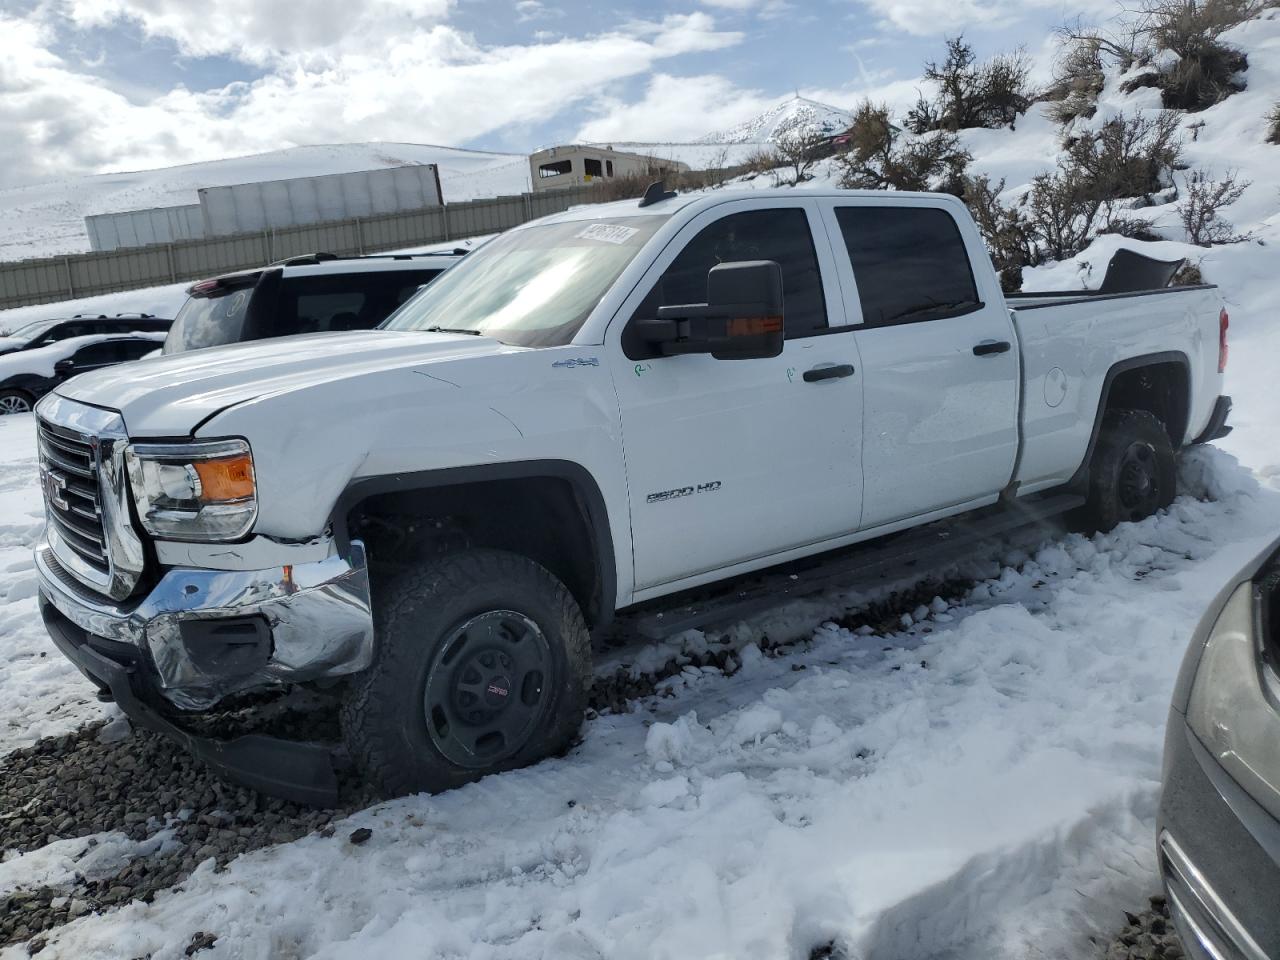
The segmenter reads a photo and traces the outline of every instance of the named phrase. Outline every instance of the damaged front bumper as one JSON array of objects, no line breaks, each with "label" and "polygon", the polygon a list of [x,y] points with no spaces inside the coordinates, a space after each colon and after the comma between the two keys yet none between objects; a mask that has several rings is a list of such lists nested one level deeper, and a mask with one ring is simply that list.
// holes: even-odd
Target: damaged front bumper
[{"label": "damaged front bumper", "polygon": [[193,711],[205,710],[230,694],[290,683],[338,677],[363,670],[372,662],[374,637],[368,574],[362,543],[353,540],[349,553],[256,570],[217,570],[177,567],[169,569],[142,600],[118,604],[85,588],[64,569],[45,541],[34,552],[45,624],[59,649],[132,719],[142,726],[173,736],[229,778],[268,793],[310,803],[333,803],[337,790],[328,749],[256,735],[221,741],[189,733],[173,720],[170,706]]},{"label": "damaged front bumper", "polygon": [[161,694],[177,708],[203,710],[230,694],[283,683],[308,681],[350,674],[367,668],[373,656],[373,627],[368,575],[362,543],[353,540],[348,558],[334,555],[314,561],[259,570],[169,569],[142,601],[119,604],[85,589],[64,569],[46,542],[36,546],[35,558],[41,593],[68,620],[93,636],[136,646],[147,653]]}]

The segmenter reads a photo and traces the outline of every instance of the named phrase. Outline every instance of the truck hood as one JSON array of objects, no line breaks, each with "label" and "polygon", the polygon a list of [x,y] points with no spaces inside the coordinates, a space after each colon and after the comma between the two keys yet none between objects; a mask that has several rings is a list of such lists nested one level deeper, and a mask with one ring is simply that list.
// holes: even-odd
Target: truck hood
[{"label": "truck hood", "polygon": [[68,398],[121,412],[132,437],[188,437],[203,421],[232,406],[272,394],[287,392],[381,371],[436,365],[454,359],[522,350],[488,338],[468,335],[374,330],[316,334],[246,343],[147,359],[76,376],[58,387],[56,392]]}]

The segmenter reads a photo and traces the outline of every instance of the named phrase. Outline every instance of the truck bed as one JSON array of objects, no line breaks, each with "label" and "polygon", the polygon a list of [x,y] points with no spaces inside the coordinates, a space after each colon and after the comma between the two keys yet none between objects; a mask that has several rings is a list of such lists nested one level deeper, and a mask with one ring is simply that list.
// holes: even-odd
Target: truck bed
[{"label": "truck bed", "polygon": [[1171,399],[1170,427],[1175,446],[1200,434],[1211,419],[1221,381],[1216,351],[1221,303],[1215,285],[1202,285],[1120,293],[1100,293],[1089,290],[1014,294],[1007,297],[1021,347],[1023,368],[1022,445],[1017,474],[1020,494],[1034,493],[1070,482],[1085,461],[1097,426],[1096,414],[1105,388],[1129,366],[1167,364],[1173,380],[1184,384],[1179,397]]}]

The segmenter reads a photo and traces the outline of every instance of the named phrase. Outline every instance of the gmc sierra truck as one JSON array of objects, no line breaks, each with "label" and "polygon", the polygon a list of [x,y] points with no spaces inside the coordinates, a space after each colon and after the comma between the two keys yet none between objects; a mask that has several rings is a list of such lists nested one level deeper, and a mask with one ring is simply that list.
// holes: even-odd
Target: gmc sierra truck
[{"label": "gmc sierra truck", "polygon": [[338,693],[346,752],[390,793],[442,789],[565,750],[580,727],[591,673],[592,640],[619,612],[656,611],[697,589],[819,555],[847,557],[890,534],[960,514],[1034,517],[1075,507],[1095,529],[1149,516],[1173,500],[1177,448],[1224,434],[1230,400],[1221,396],[1228,320],[1213,286],[1119,294],[1071,293],[1004,296],[974,224],[958,200],[937,194],[767,191],[677,197],[654,186],[643,199],[578,208],[514,229],[477,251],[411,299],[376,330],[316,334],[164,357],[74,378],[38,404],[38,435],[48,522],[36,552],[43,617],[57,646],[138,723],[173,735],[226,774],[266,791],[323,802],[335,788],[329,748],[252,734],[224,741],[193,732],[191,716],[243,700],[238,694],[304,685]]}]

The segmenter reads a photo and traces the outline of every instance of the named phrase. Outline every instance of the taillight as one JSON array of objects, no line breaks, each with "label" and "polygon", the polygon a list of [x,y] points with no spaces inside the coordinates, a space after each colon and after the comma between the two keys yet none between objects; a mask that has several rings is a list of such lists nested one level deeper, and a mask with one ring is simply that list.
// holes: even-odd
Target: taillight
[{"label": "taillight", "polygon": [[220,284],[217,279],[198,282],[189,289],[192,294],[200,294],[212,292],[218,288]]},{"label": "taillight", "polygon": [[1224,373],[1228,360],[1229,349],[1227,340],[1229,323],[1229,315],[1224,307],[1220,312],[1219,356],[1218,359],[1218,373]]}]

